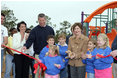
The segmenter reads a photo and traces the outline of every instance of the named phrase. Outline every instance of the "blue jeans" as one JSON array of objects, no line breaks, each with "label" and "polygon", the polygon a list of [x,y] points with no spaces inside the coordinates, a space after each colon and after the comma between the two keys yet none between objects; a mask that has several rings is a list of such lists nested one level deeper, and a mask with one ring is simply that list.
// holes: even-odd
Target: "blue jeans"
[{"label": "blue jeans", "polygon": [[70,70],[71,78],[85,78],[85,66],[81,66],[77,67],[73,66],[70,66]]},{"label": "blue jeans", "polygon": [[95,74],[93,73],[88,73],[87,71],[87,78],[95,78]]},{"label": "blue jeans", "polygon": [[5,61],[6,67],[5,73],[4,77],[6,78],[10,78],[10,73],[13,66],[13,78],[15,78],[15,65],[12,61],[14,57],[12,55],[8,54],[7,53]]},{"label": "blue jeans", "polygon": [[1,49],[1,74],[2,72],[3,62],[4,50],[5,49]]},{"label": "blue jeans", "polygon": [[65,68],[60,71],[60,78],[68,78],[68,70],[67,65]]}]

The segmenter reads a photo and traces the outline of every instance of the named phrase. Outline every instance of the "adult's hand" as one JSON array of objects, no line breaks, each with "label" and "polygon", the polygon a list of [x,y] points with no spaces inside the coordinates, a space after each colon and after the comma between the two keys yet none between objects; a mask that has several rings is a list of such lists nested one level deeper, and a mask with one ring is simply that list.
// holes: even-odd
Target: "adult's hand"
[{"label": "adult's hand", "polygon": [[73,53],[73,55],[68,57],[71,59],[75,58],[75,53],[71,52]]},{"label": "adult's hand", "polygon": [[6,44],[2,43],[1,46],[3,49],[4,47],[5,46],[2,46]]},{"label": "adult's hand", "polygon": [[21,50],[21,52],[25,51],[24,52],[27,50],[26,46],[23,46]]},{"label": "adult's hand", "polygon": [[117,50],[115,50],[111,52],[110,55],[112,55],[114,57],[118,56],[117,55]]}]

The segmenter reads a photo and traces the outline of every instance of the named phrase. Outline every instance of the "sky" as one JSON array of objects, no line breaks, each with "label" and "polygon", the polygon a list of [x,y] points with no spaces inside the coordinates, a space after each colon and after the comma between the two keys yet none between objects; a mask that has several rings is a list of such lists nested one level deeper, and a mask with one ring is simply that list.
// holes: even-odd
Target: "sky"
[{"label": "sky", "polygon": [[[27,23],[27,27],[32,26],[30,25],[36,26],[37,24],[36,22],[38,18],[38,14],[41,13],[43,13],[49,16],[51,19],[52,24],[56,24],[58,27],[56,28],[60,28],[61,26],[60,27],[60,22],[62,22],[66,20],[67,21],[71,23],[72,24],[74,24],[76,22],[81,22],[81,14],[82,10],[85,14],[90,14],[98,8],[107,3],[111,2],[113,0],[103,1],[99,0],[101,1],[96,0],[98,1],[93,0],[95,1],[84,0],[80,1],[75,0],[71,1],[73,0],[65,0],[61,1],[57,0],[59,1],[49,0],[44,0],[34,1],[36,0],[30,1],[8,1],[8,0],[6,1],[2,0],[1,2],[1,6],[4,5],[10,9],[13,10],[14,14],[14,16],[19,20],[15,23],[17,23],[21,21],[25,21]],[[85,16],[84,20],[86,18]]]}]

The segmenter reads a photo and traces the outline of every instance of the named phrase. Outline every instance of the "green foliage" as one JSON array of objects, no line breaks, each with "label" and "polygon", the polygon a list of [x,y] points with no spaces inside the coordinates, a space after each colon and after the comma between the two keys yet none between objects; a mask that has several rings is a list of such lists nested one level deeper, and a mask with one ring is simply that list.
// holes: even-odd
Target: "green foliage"
[{"label": "green foliage", "polygon": [[56,30],[55,42],[57,43],[58,41],[58,36],[63,33],[67,36],[72,34],[71,33],[70,30],[69,32],[71,25],[68,21],[64,21],[59,24],[62,26],[59,30]]},{"label": "green foliage", "polygon": [[32,29],[34,26],[32,25],[28,28]]},{"label": "green foliage", "polygon": [[[63,27],[60,27],[58,30],[54,31],[56,32],[55,35],[55,41],[57,44],[58,40],[58,36],[62,33],[67,34],[65,35],[70,35],[72,33],[68,30],[70,30],[71,25],[68,21],[64,21],[59,24]],[[54,29],[58,27],[57,25],[52,23],[51,20],[52,19],[48,16],[46,16],[47,21],[47,25],[51,26],[53,29]]]},{"label": "green foliage", "polygon": [[51,18],[50,17],[46,15],[46,21],[47,19],[46,24],[52,27],[53,29],[56,28],[56,24],[52,24],[51,20],[50,22]]}]

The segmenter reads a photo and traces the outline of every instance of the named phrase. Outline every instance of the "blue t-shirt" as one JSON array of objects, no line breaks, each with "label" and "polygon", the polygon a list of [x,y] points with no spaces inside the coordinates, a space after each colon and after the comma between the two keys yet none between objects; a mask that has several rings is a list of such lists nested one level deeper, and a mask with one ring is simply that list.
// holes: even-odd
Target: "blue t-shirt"
[{"label": "blue t-shirt", "polygon": [[[95,66],[94,68],[94,59],[95,57],[90,58],[92,59],[88,58],[82,60],[82,61],[85,65],[86,63],[86,72],[91,73],[95,73],[94,70]],[[93,57],[95,54],[94,52],[93,52],[87,51],[86,55],[87,54],[90,54],[90,52]]]},{"label": "blue t-shirt", "polygon": [[46,54],[49,50],[49,49],[48,45],[44,47],[41,51],[39,55],[39,59],[40,59],[44,58]]},{"label": "blue t-shirt", "polygon": [[57,44],[59,47],[59,53],[63,60],[64,59],[66,61],[64,62],[66,67],[68,64],[68,60],[70,60],[65,58],[66,56],[67,58],[67,53],[66,52],[68,49],[68,47],[66,43],[64,46],[62,46],[58,44]]},{"label": "blue t-shirt", "polygon": [[[97,59],[95,57],[94,62],[95,69],[101,70],[104,69],[111,67],[111,65],[113,62],[113,57],[111,56],[109,57]],[[98,53],[99,54],[103,54],[103,56],[106,56],[110,54],[111,52],[111,51],[110,47],[106,47],[105,49],[101,48],[97,48],[99,49],[95,48],[95,50],[92,51],[97,54]]]},{"label": "blue t-shirt", "polygon": [[[50,75],[56,75],[60,73],[60,70],[64,68],[64,63],[61,57],[62,56],[49,57],[51,56],[46,56],[42,59],[41,60],[44,65],[45,63],[45,65],[47,68],[45,72]],[[56,64],[60,64],[61,66],[62,67],[58,68],[55,66],[53,65]]]}]

